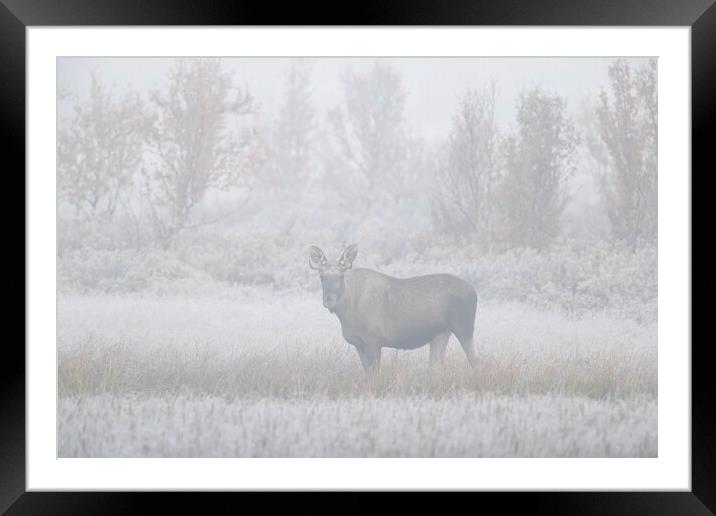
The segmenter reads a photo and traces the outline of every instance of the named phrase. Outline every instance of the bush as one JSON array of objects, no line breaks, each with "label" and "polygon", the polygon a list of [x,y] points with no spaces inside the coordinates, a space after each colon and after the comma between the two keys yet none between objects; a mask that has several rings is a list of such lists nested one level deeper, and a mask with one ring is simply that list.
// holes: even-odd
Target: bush
[{"label": "bush", "polygon": [[406,276],[438,271],[451,272],[473,283],[481,300],[523,302],[539,308],[561,308],[571,315],[578,316],[588,311],[607,310],[630,317],[656,319],[658,284],[657,247],[645,247],[634,252],[606,243],[578,247],[568,242],[561,242],[542,252],[529,248],[521,248],[498,254],[483,254],[470,247],[452,249],[443,247],[432,249],[426,254],[414,254],[399,262],[391,264],[388,273],[401,273]]},{"label": "bush", "polygon": [[[542,309],[561,308],[570,316],[579,316],[588,311],[609,310],[618,315],[655,320],[657,305],[657,247],[645,247],[633,252],[607,243],[577,244],[571,241],[562,241],[541,252],[530,248],[516,249],[497,254],[480,252],[476,246],[448,246],[427,238],[400,239],[389,229],[382,237],[394,241],[390,244],[361,239],[356,266],[372,268],[400,277],[440,272],[453,273],[473,283],[481,301],[522,302]],[[307,265],[308,242],[336,242],[331,233],[299,236],[266,234],[265,228],[252,232],[203,228],[179,234],[167,249],[152,246],[140,250],[108,248],[100,236],[85,241],[86,245],[66,246],[58,258],[58,288],[111,292],[160,292],[209,290],[223,287],[260,287],[278,291],[314,291],[321,287],[316,275]],[[339,250],[330,244],[325,250],[331,257]]]},{"label": "bush", "polygon": [[190,266],[178,259],[172,252],[154,248],[139,250],[110,250],[83,248],[66,251],[58,261],[57,279],[59,288],[67,290],[98,291],[107,293],[124,292],[139,292],[146,291],[158,293],[181,290],[193,290],[205,286],[210,279],[208,274]]}]

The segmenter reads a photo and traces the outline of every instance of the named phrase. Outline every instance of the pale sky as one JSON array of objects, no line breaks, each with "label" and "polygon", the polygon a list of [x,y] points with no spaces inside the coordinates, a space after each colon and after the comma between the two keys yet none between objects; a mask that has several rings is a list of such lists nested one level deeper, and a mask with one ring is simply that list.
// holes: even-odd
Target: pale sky
[{"label": "pale sky", "polygon": [[[607,69],[613,58],[598,57],[570,58],[557,57],[537,58],[441,58],[313,58],[313,88],[314,100],[322,115],[330,108],[340,103],[342,98],[340,75],[345,68],[366,69],[377,59],[389,61],[402,74],[404,87],[407,94],[405,115],[408,129],[413,134],[431,141],[444,138],[449,131],[450,119],[459,96],[467,87],[484,87],[492,80],[496,82],[498,124],[505,128],[513,123],[516,97],[522,88],[537,85],[560,94],[567,99],[569,110],[576,114],[584,100],[596,98],[599,88],[608,85]],[[103,81],[114,85],[115,92],[120,93],[129,86],[144,94],[161,84],[174,58],[59,58],[57,69],[58,92],[80,98],[86,94],[92,70]],[[236,84],[247,87],[259,103],[265,116],[270,117],[276,113],[281,100],[286,72],[293,58],[223,58],[226,68],[233,70]],[[647,58],[629,58],[635,66],[641,65]],[[58,103],[61,109],[71,106],[71,100]]]}]

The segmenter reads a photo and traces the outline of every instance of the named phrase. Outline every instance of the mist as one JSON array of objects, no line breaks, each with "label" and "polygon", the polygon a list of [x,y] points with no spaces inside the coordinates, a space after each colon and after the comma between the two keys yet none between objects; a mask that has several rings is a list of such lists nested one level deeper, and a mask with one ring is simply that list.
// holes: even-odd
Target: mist
[{"label": "mist", "polygon": [[[72,58],[57,61],[57,241],[59,428],[61,456],[656,456],[657,200],[657,60],[647,58]],[[475,354],[471,369],[452,336],[441,372],[427,369],[427,346],[385,352],[381,371],[367,384],[353,343],[346,342],[340,321],[321,305],[322,283],[308,249],[318,245],[333,263],[350,244],[356,244],[355,267],[402,279],[434,274],[454,275],[476,292]],[[518,429],[528,424],[541,428],[540,438],[521,439]],[[315,425],[328,419],[336,425],[322,430]]]}]

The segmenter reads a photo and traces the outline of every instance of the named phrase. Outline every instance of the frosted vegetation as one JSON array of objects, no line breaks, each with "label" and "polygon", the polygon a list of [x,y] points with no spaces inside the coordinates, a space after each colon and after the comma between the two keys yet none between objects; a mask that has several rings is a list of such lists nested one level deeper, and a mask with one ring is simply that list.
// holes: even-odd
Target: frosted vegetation
[{"label": "frosted vegetation", "polygon": [[656,326],[599,314],[571,321],[558,311],[535,310],[519,304],[487,303],[477,309],[478,366],[471,371],[457,342],[451,339],[444,371],[435,377],[429,374],[427,348],[409,352],[387,351],[376,384],[366,388],[356,352],[342,340],[337,320],[321,307],[320,294],[275,296],[267,289],[257,288],[238,294],[230,289],[221,294],[161,297],[68,295],[59,299],[59,413],[60,455],[65,456],[359,456],[392,455],[549,456],[656,456]]},{"label": "frosted vegetation", "polygon": [[[450,130],[438,142],[413,133],[404,121],[409,88],[397,67],[379,60],[368,68],[345,68],[339,104],[325,107],[312,93],[312,63],[296,60],[286,71],[283,99],[271,112],[219,59],[177,60],[161,84],[149,91],[115,90],[102,81],[101,66],[69,108],[61,108],[58,126],[58,189],[57,324],[59,456],[88,457],[467,456],[652,457],[657,455],[656,61],[613,61],[599,93],[574,107],[557,92],[528,84],[515,100],[514,120],[507,124],[494,114],[499,83],[458,90]],[[443,371],[430,375],[427,347],[410,352],[385,350],[380,375],[367,386],[356,351],[343,340],[338,320],[322,307],[318,276],[308,268],[308,246],[315,243],[331,253],[354,241],[360,249],[355,265],[402,277],[439,272],[452,273],[474,284],[478,294],[475,339],[479,365],[472,371],[453,336]]]},{"label": "frosted vegetation", "polygon": [[467,393],[460,395],[414,396],[395,398],[365,396],[346,399],[323,398],[290,400],[276,399],[226,399],[179,395],[167,398],[129,396],[121,398],[100,396],[83,399],[69,398],[60,401],[60,451],[64,456],[121,457],[524,457],[656,457],[656,401],[652,398],[636,398],[606,402],[558,395],[505,396],[488,393],[483,394]]}]

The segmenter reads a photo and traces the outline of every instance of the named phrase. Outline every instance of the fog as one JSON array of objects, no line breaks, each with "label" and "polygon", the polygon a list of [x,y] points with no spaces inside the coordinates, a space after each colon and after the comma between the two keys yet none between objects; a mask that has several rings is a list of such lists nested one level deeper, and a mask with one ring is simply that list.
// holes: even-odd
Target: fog
[{"label": "fog", "polygon": [[[396,68],[403,77],[407,92],[406,119],[410,128],[415,134],[434,141],[444,137],[449,127],[450,117],[459,96],[466,87],[481,87],[493,80],[497,83],[499,91],[496,113],[500,125],[512,124],[515,116],[514,100],[522,87],[537,85],[558,92],[567,99],[570,110],[576,112],[583,100],[593,98],[608,82],[608,67],[614,59],[607,57],[579,58],[534,57],[524,58],[442,58],[380,58]],[[62,110],[72,105],[72,100],[87,97],[92,71],[119,90],[130,86],[145,94],[153,88],[161,87],[175,58],[59,58],[57,69],[58,92],[64,96],[58,104]],[[233,71],[239,84],[247,86],[269,116],[275,115],[282,97],[287,70],[296,58],[223,58],[226,68]],[[305,58],[314,64],[312,87],[314,101],[320,114],[341,102],[340,75],[347,67],[363,71],[375,62],[375,58]],[[642,65],[648,58],[627,58],[628,62],[634,66]]]},{"label": "fog", "polygon": [[[642,58],[71,58],[57,59],[57,154],[58,424],[60,456],[330,456],[653,457],[657,452],[657,61]],[[457,298],[452,284],[473,303],[475,355],[468,360],[448,322]],[[435,360],[432,337],[449,336],[445,361]],[[376,306],[344,304],[363,287]],[[398,350],[393,341],[421,340]],[[374,314],[362,326],[352,323],[366,313]],[[359,274],[373,274],[373,282],[358,283]],[[403,338],[390,324],[403,320]],[[373,346],[373,361],[366,367],[367,346]],[[438,273],[443,280],[414,280]]]}]

